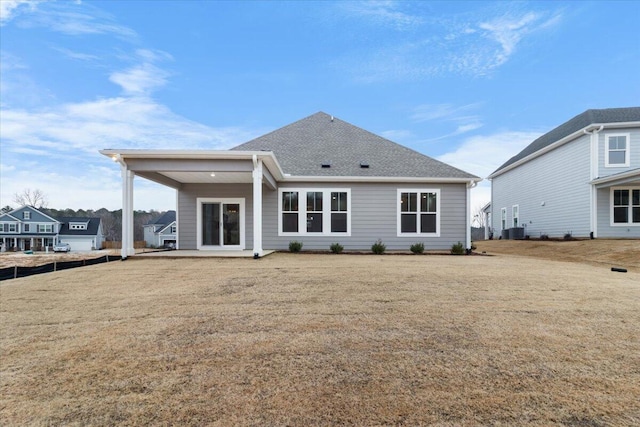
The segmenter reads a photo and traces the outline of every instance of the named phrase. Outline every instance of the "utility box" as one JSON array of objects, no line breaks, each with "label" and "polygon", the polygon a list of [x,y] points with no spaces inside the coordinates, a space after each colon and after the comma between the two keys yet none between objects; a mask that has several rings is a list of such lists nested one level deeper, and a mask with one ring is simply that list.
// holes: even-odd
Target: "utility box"
[{"label": "utility box", "polygon": [[509,229],[509,239],[514,240],[520,240],[524,239],[525,235],[524,231],[524,227],[514,227]]}]

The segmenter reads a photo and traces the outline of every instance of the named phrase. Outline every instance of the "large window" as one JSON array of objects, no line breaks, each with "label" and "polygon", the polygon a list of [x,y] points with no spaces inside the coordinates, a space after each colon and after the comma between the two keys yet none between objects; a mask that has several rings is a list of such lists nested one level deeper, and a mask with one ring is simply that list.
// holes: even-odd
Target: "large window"
[{"label": "large window", "polygon": [[17,224],[15,223],[4,223],[0,224],[0,232],[11,233],[16,233],[17,231]]},{"label": "large window", "polygon": [[440,228],[440,190],[436,189],[400,189],[398,192],[398,236],[414,235],[439,236]]},{"label": "large window", "polygon": [[611,210],[612,225],[616,225],[629,226],[629,225],[640,226],[640,188],[613,188],[611,192],[612,197]]},{"label": "large window", "polygon": [[51,224],[38,224],[38,233],[53,233],[53,225]]},{"label": "large window", "polygon": [[280,196],[279,217],[279,235],[350,235],[350,189],[334,189],[302,188],[290,189],[279,189]]},{"label": "large window", "polygon": [[605,167],[629,167],[630,163],[629,140],[629,134],[606,134],[605,161]]}]

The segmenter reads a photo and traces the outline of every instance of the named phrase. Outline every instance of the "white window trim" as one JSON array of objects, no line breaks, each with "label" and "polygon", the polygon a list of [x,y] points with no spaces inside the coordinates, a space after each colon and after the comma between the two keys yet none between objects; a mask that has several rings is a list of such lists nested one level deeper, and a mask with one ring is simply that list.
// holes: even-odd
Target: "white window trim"
[{"label": "white window trim", "polygon": [[[39,223],[40,224],[36,224],[36,233],[41,234],[45,234],[54,233],[56,232],[55,228],[53,224]],[[50,226],[51,227],[51,231],[47,231],[46,228],[46,227]],[[44,231],[41,231],[40,228],[41,226],[45,228]]]},{"label": "white window trim", "polygon": [[32,219],[31,218],[31,212],[27,211],[24,211],[23,214],[23,219],[28,220]]},{"label": "white window trim", "polygon": [[508,208],[504,207],[502,208],[501,209],[501,215],[500,220],[501,230],[509,229],[507,227],[508,224],[507,209]]},{"label": "white window trim", "polygon": [[[632,223],[632,207],[634,206],[632,203],[632,190],[640,190],[640,186],[634,186],[630,187],[610,187],[610,198],[609,202],[610,208],[610,227],[640,227],[640,223]],[[629,196],[630,200],[629,211],[629,217],[628,215],[629,222],[623,223],[614,223],[614,190],[629,190],[630,192]]]},{"label": "white window trim", "polygon": [[[197,231],[197,250],[245,250],[245,234],[246,230],[245,213],[245,198],[197,198],[196,206],[197,206],[197,219],[196,223]],[[240,245],[202,245],[202,205],[203,203],[240,204]]]},{"label": "white window trim", "polygon": [[[351,223],[352,201],[350,188],[324,188],[303,187],[289,188],[278,188],[278,236],[288,237],[303,236],[340,236],[351,237]],[[307,217],[306,202],[306,192],[323,192],[323,208],[322,212],[323,218],[323,231],[319,233],[317,232],[307,232],[306,217]],[[331,192],[342,192],[347,193],[347,211],[342,213],[347,213],[347,232],[331,232]],[[283,232],[282,215],[283,217],[282,202],[282,192],[298,192],[298,232]]]},{"label": "white window trim", "polygon": [[[630,133],[611,133],[605,135],[605,167],[610,168],[621,168],[630,166],[630,160],[631,154],[630,150],[631,146],[630,141]],[[620,136],[626,136],[625,164],[609,164],[609,154],[610,153],[609,146],[609,141],[611,137],[616,137]]]},{"label": "white window trim", "polygon": [[[512,227],[521,227],[521,225],[519,219],[519,205],[513,205],[512,208]],[[518,220],[518,224],[517,225],[515,224],[514,223],[516,219]]]},{"label": "white window trim", "polygon": [[[407,189],[397,189],[396,207],[397,211],[397,237],[440,237],[441,201],[441,194],[440,189],[426,188],[411,188]],[[419,193],[436,193],[436,233],[422,233],[418,232],[412,233],[401,233],[401,197],[402,193],[418,193],[418,209],[420,208],[419,197]],[[417,212],[417,221],[419,221],[420,215],[422,212],[418,210]]]},{"label": "white window trim", "polygon": [[[4,222],[2,223],[3,227],[3,233],[19,234],[20,230],[19,232],[20,226],[19,228],[19,223],[13,222]],[[10,227],[11,225],[15,225],[15,229],[14,231],[10,231]],[[6,231],[4,231],[5,229],[6,227]]]}]

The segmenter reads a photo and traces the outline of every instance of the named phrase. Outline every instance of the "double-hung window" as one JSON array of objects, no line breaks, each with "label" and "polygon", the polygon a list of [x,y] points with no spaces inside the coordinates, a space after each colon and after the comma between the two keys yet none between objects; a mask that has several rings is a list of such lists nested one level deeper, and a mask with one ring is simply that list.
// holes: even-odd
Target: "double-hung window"
[{"label": "double-hung window", "polygon": [[24,211],[23,214],[23,219],[28,220],[31,218],[31,212],[27,211]]},{"label": "double-hung window", "polygon": [[440,232],[440,189],[398,189],[398,211],[397,216],[398,230],[398,236],[420,235],[438,237]]},{"label": "double-hung window", "polygon": [[518,227],[519,225],[519,205],[513,205],[512,208],[512,221],[513,227]]},{"label": "double-hung window", "polygon": [[17,231],[17,224],[15,223],[2,223],[4,224],[0,224],[0,232],[11,233],[16,233]]},{"label": "double-hung window", "polygon": [[53,225],[51,224],[38,224],[38,233],[52,233],[53,231]]},{"label": "double-hung window", "polygon": [[630,134],[606,134],[605,157],[605,167],[630,167],[630,159],[629,144]]},{"label": "double-hung window", "polygon": [[612,220],[612,225],[616,225],[629,226],[629,225],[640,226],[640,188],[614,188],[611,190],[612,202],[611,206],[612,212],[611,216]]},{"label": "double-hung window", "polygon": [[501,208],[501,230],[506,230],[507,228],[507,208],[505,207],[503,208]]},{"label": "double-hung window", "polygon": [[350,189],[300,188],[285,188],[279,190],[279,235],[350,235]]}]

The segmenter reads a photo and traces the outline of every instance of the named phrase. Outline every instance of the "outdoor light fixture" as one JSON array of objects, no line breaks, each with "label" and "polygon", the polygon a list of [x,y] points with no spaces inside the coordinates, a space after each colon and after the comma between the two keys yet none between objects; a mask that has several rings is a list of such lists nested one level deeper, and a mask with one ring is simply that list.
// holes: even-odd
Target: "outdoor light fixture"
[{"label": "outdoor light fixture", "polygon": [[215,177],[216,176],[215,173],[211,172],[213,173],[210,173],[211,178],[212,177]]}]

